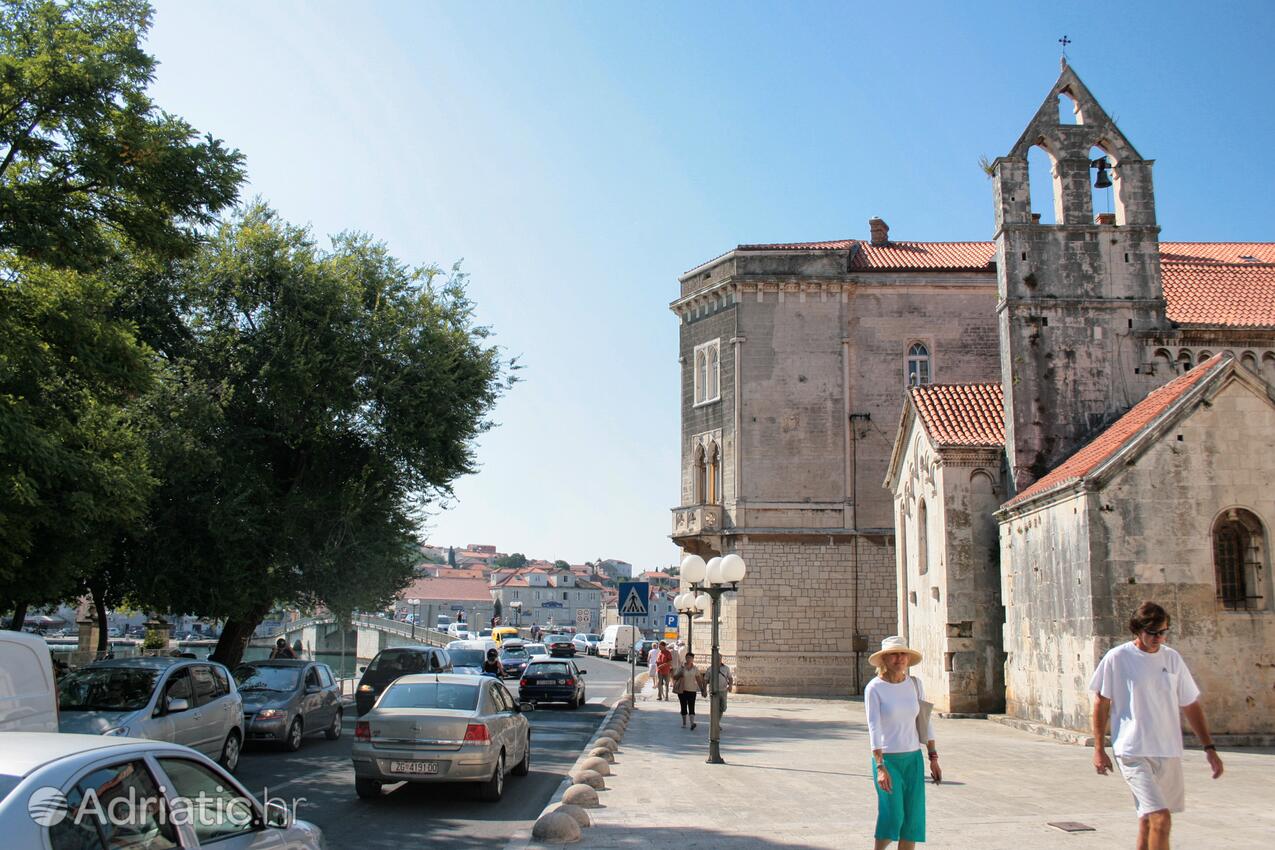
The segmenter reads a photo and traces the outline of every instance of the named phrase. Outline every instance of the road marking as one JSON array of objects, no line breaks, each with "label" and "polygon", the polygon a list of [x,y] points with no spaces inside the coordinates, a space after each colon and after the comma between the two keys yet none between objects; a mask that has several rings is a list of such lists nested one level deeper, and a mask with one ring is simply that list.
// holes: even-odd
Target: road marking
[{"label": "road marking", "polygon": [[588,704],[595,705],[600,705],[605,703],[606,699],[605,697],[595,697],[588,700]]}]

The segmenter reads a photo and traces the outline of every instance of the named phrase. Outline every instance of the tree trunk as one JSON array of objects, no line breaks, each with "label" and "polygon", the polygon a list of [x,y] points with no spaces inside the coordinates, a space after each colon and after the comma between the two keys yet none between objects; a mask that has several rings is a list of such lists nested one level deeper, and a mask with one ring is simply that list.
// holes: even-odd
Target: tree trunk
[{"label": "tree trunk", "polygon": [[10,626],[10,630],[21,631],[24,625],[28,606],[25,602],[19,601],[14,604],[14,612]]},{"label": "tree trunk", "polygon": [[104,594],[98,589],[93,589],[91,595],[99,628],[97,652],[101,658],[110,650],[108,631],[107,609]]},{"label": "tree trunk", "polygon": [[255,629],[262,621],[270,609],[270,605],[262,605],[248,612],[243,618],[231,617],[226,620],[214,652],[210,655],[210,659],[231,668],[239,664],[249,641]]}]

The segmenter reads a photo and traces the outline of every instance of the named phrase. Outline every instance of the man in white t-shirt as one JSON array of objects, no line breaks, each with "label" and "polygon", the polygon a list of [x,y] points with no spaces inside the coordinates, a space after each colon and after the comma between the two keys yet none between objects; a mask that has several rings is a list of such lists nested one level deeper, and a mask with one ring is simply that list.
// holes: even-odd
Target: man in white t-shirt
[{"label": "man in white t-shirt", "polygon": [[1170,621],[1167,611],[1153,602],[1142,603],[1129,622],[1134,639],[1110,650],[1099,663],[1089,685],[1095,696],[1093,719],[1094,751],[1093,764],[1098,774],[1107,774],[1113,767],[1105,749],[1105,736],[1110,718],[1112,747],[1122,774],[1132,790],[1139,818],[1138,850],[1168,850],[1171,813],[1184,811],[1185,799],[1182,766],[1183,744],[1179,712],[1185,715],[1195,735],[1203,745],[1214,780],[1222,774],[1223,766],[1214,746],[1199,699],[1200,691],[1180,655],[1165,644]]}]

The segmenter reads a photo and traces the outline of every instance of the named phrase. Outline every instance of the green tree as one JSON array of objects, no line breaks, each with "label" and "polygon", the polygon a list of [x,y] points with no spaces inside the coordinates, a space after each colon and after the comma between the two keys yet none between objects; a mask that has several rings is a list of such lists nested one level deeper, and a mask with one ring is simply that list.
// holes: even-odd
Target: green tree
[{"label": "green tree", "polygon": [[458,566],[457,565],[455,551],[454,547],[449,546],[447,560],[448,565],[454,568]]},{"label": "green tree", "polygon": [[130,401],[145,392],[152,381],[147,352],[128,323],[110,318],[117,291],[103,279],[10,258],[16,280],[0,284],[0,610],[15,610],[14,626],[20,628],[25,605],[50,605],[75,594],[84,576],[106,557],[111,537],[142,518],[153,483],[142,435],[130,411]]},{"label": "green tree", "polygon": [[289,226],[258,203],[219,230],[204,249],[177,269],[189,310],[191,343],[155,399],[162,427],[153,435],[151,450],[160,484],[142,549],[147,564],[132,595],[150,608],[185,611],[227,620],[214,658],[229,664],[237,662],[252,631],[274,604],[328,607],[339,613],[383,605],[410,580],[423,508],[450,493],[453,479],[474,469],[473,440],[490,426],[488,415],[512,372],[474,320],[460,270],[407,269],[366,236],[343,235],[321,252],[306,230]]},{"label": "green tree", "polygon": [[525,555],[521,553],[515,553],[498,557],[493,560],[493,566],[504,569],[520,569],[526,566],[528,561]]},{"label": "green tree", "polygon": [[155,106],[146,93],[157,63],[140,46],[151,21],[151,7],[143,0],[8,0],[0,8],[0,248],[54,266],[85,270],[103,267],[129,246],[166,257],[190,252],[200,227],[214,223],[217,213],[235,201],[242,178],[242,155]]},{"label": "green tree", "polygon": [[562,570],[570,570],[570,564],[564,560],[558,559],[560,560],[555,560],[553,565],[555,569]]}]

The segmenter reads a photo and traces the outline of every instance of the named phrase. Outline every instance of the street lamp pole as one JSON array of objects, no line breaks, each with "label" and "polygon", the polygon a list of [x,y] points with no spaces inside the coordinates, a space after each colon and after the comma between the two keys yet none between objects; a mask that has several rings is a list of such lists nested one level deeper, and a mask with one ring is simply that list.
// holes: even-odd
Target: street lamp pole
[{"label": "street lamp pole", "polygon": [[706,564],[699,556],[690,555],[682,562],[681,573],[691,584],[694,591],[704,593],[711,601],[711,671],[710,735],[708,764],[724,764],[720,754],[720,727],[722,704],[722,696],[720,675],[719,626],[721,606],[721,598],[725,593],[737,591],[739,582],[745,577],[746,566],[742,558],[733,553],[721,558],[714,557]]},{"label": "street lamp pole", "polygon": [[420,600],[417,598],[412,598],[408,600],[409,605],[413,608],[413,612],[411,628],[411,639],[415,642],[416,636],[416,620],[418,619]]}]

